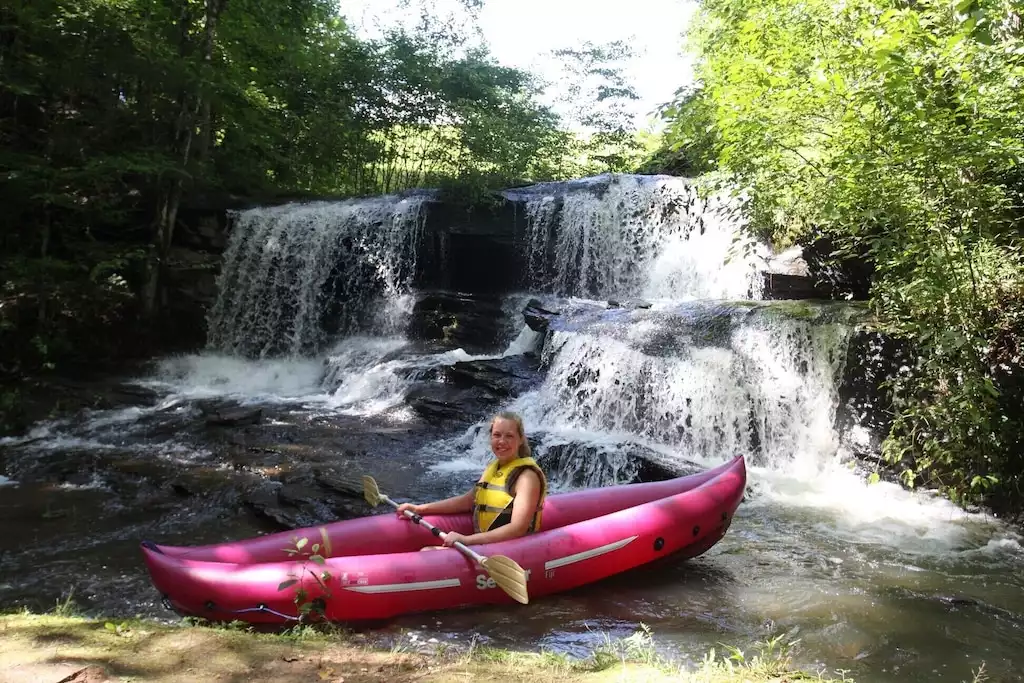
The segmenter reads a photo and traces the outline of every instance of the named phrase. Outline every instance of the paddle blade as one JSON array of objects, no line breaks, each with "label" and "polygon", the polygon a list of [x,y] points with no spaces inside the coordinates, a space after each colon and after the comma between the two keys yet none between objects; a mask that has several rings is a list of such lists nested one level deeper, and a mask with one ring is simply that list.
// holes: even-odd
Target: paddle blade
[{"label": "paddle blade", "polygon": [[484,558],[480,563],[485,569],[498,586],[517,601],[523,604],[528,604],[529,600],[527,585],[527,577],[525,571],[513,560],[507,557],[499,555]]},{"label": "paddle blade", "polygon": [[377,506],[381,501],[380,491],[374,479],[367,475],[362,476],[364,497],[371,506]]}]

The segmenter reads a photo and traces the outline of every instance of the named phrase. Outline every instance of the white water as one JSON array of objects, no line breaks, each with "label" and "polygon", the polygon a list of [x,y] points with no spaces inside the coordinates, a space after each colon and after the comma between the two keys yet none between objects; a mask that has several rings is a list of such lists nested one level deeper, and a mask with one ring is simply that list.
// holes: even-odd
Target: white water
[{"label": "white water", "polygon": [[236,213],[218,284],[219,296],[209,315],[208,347],[235,356],[299,355],[320,349],[330,329],[343,334],[367,329],[389,334],[400,330],[408,302],[405,298],[416,266],[416,248],[424,216],[422,208],[426,198],[388,196],[335,202],[316,202],[246,210]]},{"label": "white water", "polygon": [[140,381],[143,385],[160,390],[168,395],[168,400],[192,400],[214,398],[231,399],[241,404],[286,403],[327,408],[340,414],[369,416],[382,414],[403,405],[405,393],[414,381],[425,378],[432,370],[462,361],[483,360],[522,354],[535,348],[540,336],[524,325],[519,333],[501,353],[472,355],[460,348],[433,354],[418,354],[411,351],[410,342],[402,337],[353,336],[340,341],[323,356],[311,358],[244,359],[221,354],[202,354],[181,356],[162,360],[154,376]]},{"label": "white water", "polygon": [[307,358],[247,359],[220,353],[210,353],[173,357],[160,361],[152,378],[145,381],[145,386],[166,391],[169,395],[186,400],[213,398],[233,398],[245,403],[284,401],[304,397],[315,391],[319,384],[323,369],[320,360]]},{"label": "white water", "polygon": [[12,486],[17,484],[17,482],[12,480],[5,476],[0,475],[0,487],[7,486]]},{"label": "white water", "polygon": [[[84,412],[81,420],[63,419],[39,423],[23,436],[0,438],[0,446],[27,447],[39,452],[111,452],[123,448],[123,438],[129,434],[146,432],[145,420],[169,411],[195,413],[194,402],[212,399],[230,401],[242,406],[275,404],[291,406],[291,410],[364,417],[384,417],[394,422],[410,421],[414,416],[405,405],[405,394],[415,381],[427,377],[433,370],[462,361],[484,360],[522,354],[535,348],[540,336],[525,326],[501,353],[472,355],[459,348],[435,354],[420,354],[410,351],[410,341],[400,337],[355,336],[342,340],[321,357],[303,358],[245,359],[218,353],[191,354],[166,358],[158,362],[152,374],[136,379],[137,384],[157,391],[163,398],[153,406]],[[163,440],[135,439],[130,448],[157,458],[183,463],[195,462],[210,455],[209,451],[179,442],[173,433]],[[0,477],[0,486],[17,484],[11,480]]]},{"label": "white water", "polygon": [[[706,318],[696,318],[682,326],[671,324],[687,316],[668,318],[653,312],[633,312],[628,322],[618,318],[573,331],[553,331],[543,354],[549,366],[543,386],[512,401],[508,407],[522,415],[539,457],[555,446],[582,448],[590,458],[573,477],[590,482],[601,477],[607,484],[629,476],[634,465],[628,455],[639,448],[662,461],[712,466],[741,453],[747,456],[752,493],[744,507],[774,516],[809,513],[815,520],[807,531],[834,541],[889,548],[909,555],[969,551],[984,543],[1003,544],[1012,537],[1006,528],[983,515],[966,513],[942,498],[910,492],[890,483],[869,484],[845,461],[834,425],[849,328],[841,323],[816,322],[776,315],[718,314],[729,325],[723,334],[695,344],[691,332],[708,327]],[[439,460],[430,470],[441,476],[472,477],[491,459],[484,421],[454,439],[424,448],[424,456]],[[669,337],[668,330],[688,344],[654,346],[655,355],[641,350],[653,336]],[[557,490],[566,473],[552,472]]]},{"label": "white water", "polygon": [[569,296],[662,299],[719,298],[742,299],[761,297],[760,275],[767,252],[742,235],[743,219],[725,197],[701,198],[692,182],[680,178],[618,175],[611,176],[607,190],[599,195],[591,188],[602,176],[582,183],[583,189],[561,195],[561,205],[554,193],[513,191],[506,194],[525,198],[529,245],[527,264],[533,289]]}]

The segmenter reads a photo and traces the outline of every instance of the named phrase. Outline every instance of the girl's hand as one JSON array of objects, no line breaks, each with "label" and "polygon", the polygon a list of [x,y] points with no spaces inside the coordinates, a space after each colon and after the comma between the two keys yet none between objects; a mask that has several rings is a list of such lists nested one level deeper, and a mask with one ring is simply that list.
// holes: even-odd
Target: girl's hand
[{"label": "girl's hand", "polygon": [[415,514],[421,515],[420,505],[409,503],[403,503],[398,506],[396,511],[399,518],[408,520],[409,519],[404,513],[406,509]]},{"label": "girl's hand", "polygon": [[463,535],[456,532],[448,532],[443,541],[443,545],[446,547],[453,547],[454,542],[460,542],[466,545],[470,545],[467,542],[469,537]]}]

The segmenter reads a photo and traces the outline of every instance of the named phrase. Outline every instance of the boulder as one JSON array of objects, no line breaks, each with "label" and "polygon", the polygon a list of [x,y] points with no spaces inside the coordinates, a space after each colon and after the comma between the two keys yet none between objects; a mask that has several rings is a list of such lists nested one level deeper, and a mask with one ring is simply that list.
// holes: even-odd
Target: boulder
[{"label": "boulder", "polygon": [[536,332],[542,333],[546,332],[552,320],[561,314],[556,311],[550,310],[544,307],[543,303],[536,299],[530,299],[523,312],[526,323],[530,329]]},{"label": "boulder", "polygon": [[497,399],[513,398],[536,385],[542,380],[539,369],[539,361],[532,353],[501,358],[458,362],[445,368],[444,375],[446,380],[457,387],[465,388],[480,387]]},{"label": "boulder", "polygon": [[431,291],[419,294],[413,307],[412,316],[408,328],[408,334],[413,340],[440,343],[447,348],[462,348],[471,354],[488,353],[500,350],[507,333],[501,298],[446,291]]},{"label": "boulder", "polygon": [[[580,442],[569,442],[542,446],[537,449],[537,461],[553,484],[569,488],[595,488],[614,485],[665,480],[702,471],[703,466],[683,460],[670,460],[663,455],[638,444],[612,446]],[[544,441],[543,435],[538,435],[538,440]]]},{"label": "boulder", "polygon": [[881,385],[895,376],[901,366],[911,363],[909,348],[883,333],[859,327],[852,335],[847,348],[846,364],[839,388],[839,404],[836,415],[836,426],[844,448],[859,459],[880,462],[881,446],[887,436],[892,423],[891,396]]},{"label": "boulder", "polygon": [[417,414],[425,419],[469,423],[477,421],[497,402],[494,397],[481,387],[461,388],[449,384],[435,383],[424,383],[410,389],[406,394],[405,401]]},{"label": "boulder", "polygon": [[216,409],[206,413],[201,406],[200,410],[205,414],[205,424],[208,426],[231,426],[235,427],[240,426],[260,424],[263,417],[263,408],[243,407]]},{"label": "boulder", "polygon": [[341,495],[318,485],[311,480],[297,479],[286,482],[274,481],[262,482],[243,493],[243,503],[259,516],[284,530],[320,525],[366,515],[372,512],[368,504],[347,494]]}]

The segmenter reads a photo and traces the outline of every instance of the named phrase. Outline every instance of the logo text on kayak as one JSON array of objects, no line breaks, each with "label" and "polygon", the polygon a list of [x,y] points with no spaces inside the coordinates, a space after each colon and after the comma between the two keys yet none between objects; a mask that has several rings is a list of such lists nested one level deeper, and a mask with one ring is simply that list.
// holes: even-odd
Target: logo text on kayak
[{"label": "logo text on kayak", "polygon": [[[495,588],[497,585],[493,578],[492,578],[486,574],[478,574],[476,578],[476,587],[481,590]],[[525,570],[525,575],[528,582],[530,576],[531,570]]]}]

